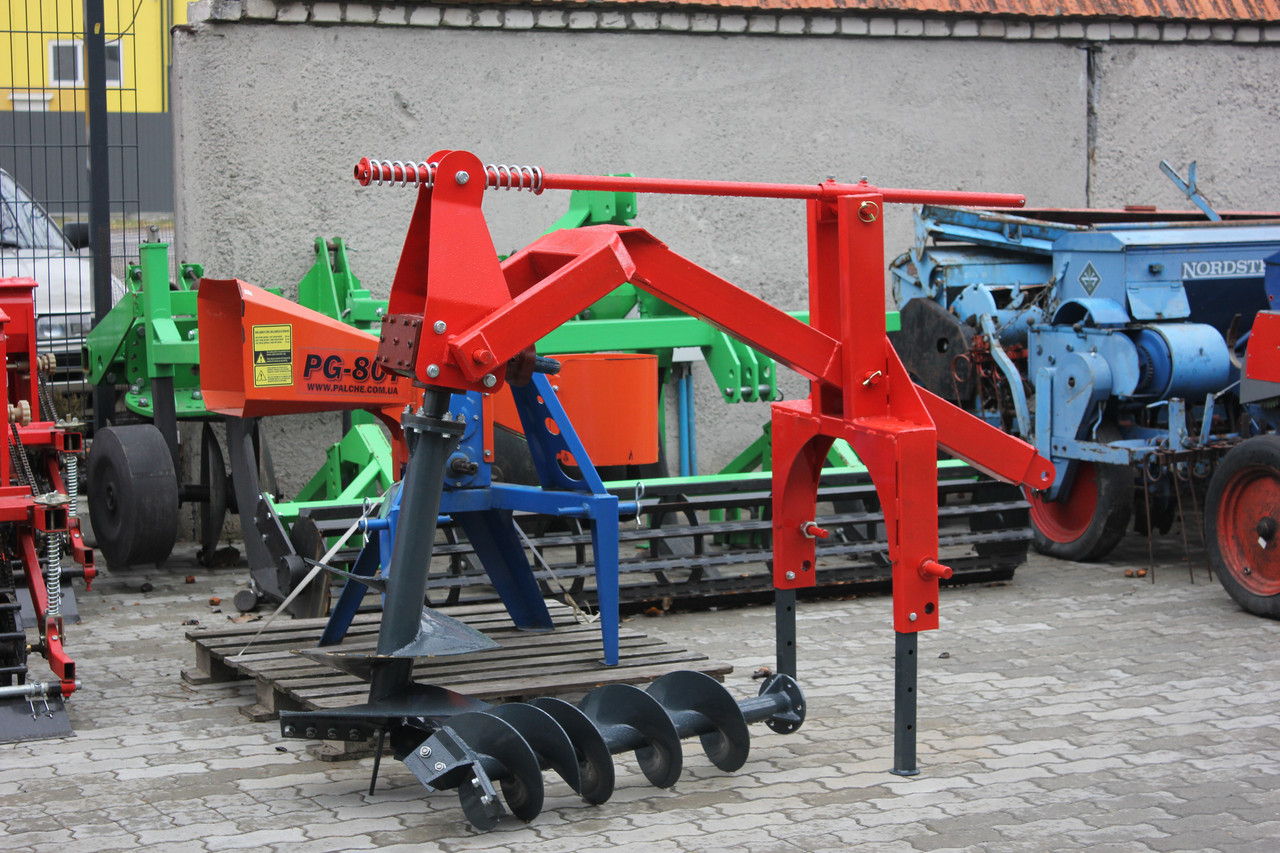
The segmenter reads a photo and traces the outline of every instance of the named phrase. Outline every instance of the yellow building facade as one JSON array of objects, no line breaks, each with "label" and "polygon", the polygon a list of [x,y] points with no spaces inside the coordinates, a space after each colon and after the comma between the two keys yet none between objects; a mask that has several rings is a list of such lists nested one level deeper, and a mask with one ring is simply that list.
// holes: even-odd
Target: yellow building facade
[{"label": "yellow building facade", "polygon": [[[83,0],[8,0],[0,4],[0,37],[8,36],[9,61],[0,63],[0,111],[74,112],[87,110]],[[167,112],[169,105],[169,68],[171,60],[170,28],[187,22],[187,0],[103,0],[105,17],[107,100],[109,112]]]}]

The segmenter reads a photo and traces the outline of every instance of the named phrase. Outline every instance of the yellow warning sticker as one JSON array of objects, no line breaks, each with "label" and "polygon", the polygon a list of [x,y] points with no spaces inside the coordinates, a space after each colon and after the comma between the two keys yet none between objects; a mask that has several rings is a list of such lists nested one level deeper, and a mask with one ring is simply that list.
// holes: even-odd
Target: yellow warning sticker
[{"label": "yellow warning sticker", "polygon": [[292,360],[292,326],[288,324],[272,324],[252,326],[252,346],[254,369],[254,387],[289,386],[293,385]]}]

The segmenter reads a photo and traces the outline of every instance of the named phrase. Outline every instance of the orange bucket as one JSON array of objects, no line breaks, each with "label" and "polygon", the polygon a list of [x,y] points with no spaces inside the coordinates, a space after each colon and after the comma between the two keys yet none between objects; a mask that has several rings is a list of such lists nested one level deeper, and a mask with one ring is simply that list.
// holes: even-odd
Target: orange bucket
[{"label": "orange bucket", "polygon": [[[654,463],[658,457],[658,361],[656,355],[617,353],[587,353],[551,356],[562,364],[560,373],[550,378],[557,395],[594,465],[605,466]],[[510,391],[505,388],[493,398],[495,423],[517,432],[523,432]],[[565,464],[576,464],[570,459],[564,459]]]}]

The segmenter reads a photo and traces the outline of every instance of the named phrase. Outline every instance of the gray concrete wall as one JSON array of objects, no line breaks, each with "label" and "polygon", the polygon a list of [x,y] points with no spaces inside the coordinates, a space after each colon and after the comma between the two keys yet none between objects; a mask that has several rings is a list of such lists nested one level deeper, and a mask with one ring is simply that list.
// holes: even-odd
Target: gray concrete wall
[{"label": "gray concrete wall", "polygon": [[1096,143],[1090,178],[1091,203],[1102,206],[1145,201],[1167,207],[1187,207],[1185,200],[1157,167],[1166,158],[1185,178],[1188,162],[1197,161],[1201,190],[1217,208],[1243,210],[1280,210],[1280,147],[1280,48],[1236,45],[1151,44],[1110,44],[1098,50],[1095,66],[1097,113]]},{"label": "gray concrete wall", "polygon": [[[487,162],[538,164],[550,171],[800,182],[867,177],[882,186],[1023,192],[1032,205],[1077,206],[1138,200],[1186,207],[1158,173],[1158,159],[1200,160],[1206,191],[1246,206],[1266,206],[1267,190],[1253,175],[1273,173],[1277,51],[1269,46],[1095,43],[1093,62],[1080,39],[1037,38],[1029,26],[1016,38],[883,38],[633,32],[276,23],[247,19],[206,21],[175,35],[177,218],[181,256],[205,263],[207,273],[291,288],[309,266],[314,236],[345,236],[358,275],[378,293],[387,293],[414,198],[411,190],[357,187],[350,170],[361,156],[418,160],[443,147],[471,149]],[[787,309],[805,305],[804,205],[796,203],[645,196],[637,220],[679,252]],[[699,386],[701,470],[715,471],[760,430],[766,406],[724,407],[706,381]],[[568,194],[497,194],[486,202],[496,249],[505,253],[529,242],[564,210]],[[910,211],[899,208],[887,217],[888,258],[910,245]],[[319,448],[307,446],[311,431],[290,425],[298,460],[286,470],[313,471]],[[795,376],[784,384],[791,395],[804,393]],[[1236,129],[1272,128],[1254,139]],[[1209,119],[1229,122],[1206,134]],[[1159,110],[1161,98],[1178,108]]]}]

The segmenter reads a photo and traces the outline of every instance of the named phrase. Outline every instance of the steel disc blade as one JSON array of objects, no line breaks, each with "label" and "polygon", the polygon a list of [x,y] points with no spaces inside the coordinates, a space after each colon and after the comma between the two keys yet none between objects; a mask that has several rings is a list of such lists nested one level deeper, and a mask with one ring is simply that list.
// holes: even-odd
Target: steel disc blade
[{"label": "steel disc blade", "polygon": [[611,753],[601,733],[591,721],[579,708],[563,700],[547,697],[532,699],[529,704],[542,710],[551,716],[567,734],[574,746],[580,773],[580,787],[574,788],[587,802],[598,805],[608,801],[615,788],[615,772]]},{"label": "steel disc blade", "polygon": [[207,499],[201,503],[199,511],[201,554],[202,560],[211,561],[219,543],[225,520],[228,499],[226,466],[222,452],[211,425],[206,422],[202,428],[200,486],[207,491]]},{"label": "steel disc blade", "polygon": [[726,772],[734,772],[744,765],[749,754],[750,736],[743,712],[726,688],[717,680],[703,673],[694,671],[677,671],[658,677],[645,691],[658,700],[675,722],[681,736],[699,735],[705,753],[716,767]]}]

